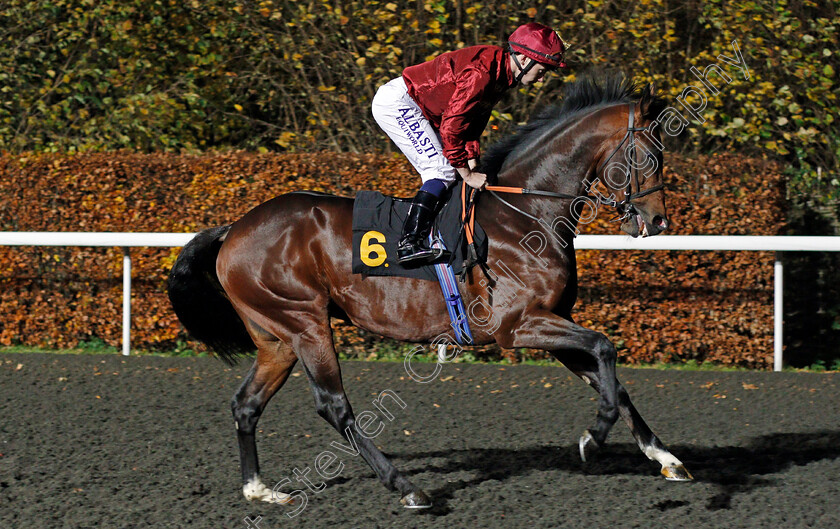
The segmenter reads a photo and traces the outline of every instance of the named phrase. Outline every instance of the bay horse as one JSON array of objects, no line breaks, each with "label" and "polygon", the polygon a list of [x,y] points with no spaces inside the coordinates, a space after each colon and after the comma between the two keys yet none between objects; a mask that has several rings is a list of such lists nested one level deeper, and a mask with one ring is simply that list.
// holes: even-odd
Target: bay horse
[{"label": "bay horse", "polygon": [[[358,426],[344,389],[330,325],[330,317],[341,317],[366,330],[401,341],[428,343],[450,330],[450,320],[437,283],[402,277],[365,277],[351,272],[353,199],[309,192],[294,192],[266,201],[230,225],[203,230],[183,248],[169,276],[169,295],[175,311],[187,330],[231,363],[240,355],[256,352],[256,359],[231,402],[241,459],[243,493],[247,499],[289,504],[291,496],[271,489],[261,481],[255,439],[257,421],[271,398],[282,386],[299,360],[314,394],[317,412],[356,448],[388,489],[399,491],[403,507],[430,508],[431,498],[401,474],[367,436],[354,434]],[[476,221],[485,229],[489,242],[485,273],[478,267],[471,268],[461,289],[465,307],[478,299],[494,318],[494,326],[473,324],[474,343],[546,350],[600,394],[595,422],[578,441],[583,460],[603,445],[619,415],[627,423],[644,455],[660,464],[662,475],[671,480],[693,479],[678,458],[672,455],[644,422],[615,373],[616,349],[606,336],[574,323],[571,313],[578,289],[573,237],[591,184],[597,177],[613,198],[600,200],[617,208],[622,218],[621,229],[633,237],[655,235],[668,227],[662,180],[662,154],[651,142],[660,138],[654,126],[649,137],[639,133],[666,105],[649,84],[642,89],[620,74],[580,80],[567,86],[562,106],[549,107],[509,137],[489,149],[481,167],[502,186],[545,193],[512,194],[499,201],[482,191],[475,202]],[[606,162],[623,158],[634,165],[621,179],[610,175]],[[643,180],[638,177],[642,159],[656,167]]]}]

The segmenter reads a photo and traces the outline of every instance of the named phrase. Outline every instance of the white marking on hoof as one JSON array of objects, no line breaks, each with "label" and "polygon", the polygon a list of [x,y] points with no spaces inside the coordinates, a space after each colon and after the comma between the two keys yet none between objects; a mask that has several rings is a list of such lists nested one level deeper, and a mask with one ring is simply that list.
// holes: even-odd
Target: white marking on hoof
[{"label": "white marking on hoof", "polygon": [[672,454],[666,450],[657,448],[653,446],[643,447],[643,451],[648,458],[661,464],[662,468],[660,473],[669,481],[692,481],[693,478],[681,461]]},{"label": "white marking on hoof", "polygon": [[644,453],[650,460],[659,462],[663,467],[670,466],[683,466],[682,462],[673,455],[669,451],[652,446],[647,446],[642,448]]},{"label": "white marking on hoof", "polygon": [[248,501],[263,501],[268,503],[283,504],[287,504],[292,501],[292,497],[285,493],[278,491],[274,491],[265,485],[257,475],[254,478],[243,486],[243,494]]},{"label": "white marking on hoof", "polygon": [[595,452],[599,447],[598,443],[594,439],[590,432],[586,430],[579,440],[579,447],[580,455],[582,462],[586,463],[586,454],[587,450],[591,453]]}]

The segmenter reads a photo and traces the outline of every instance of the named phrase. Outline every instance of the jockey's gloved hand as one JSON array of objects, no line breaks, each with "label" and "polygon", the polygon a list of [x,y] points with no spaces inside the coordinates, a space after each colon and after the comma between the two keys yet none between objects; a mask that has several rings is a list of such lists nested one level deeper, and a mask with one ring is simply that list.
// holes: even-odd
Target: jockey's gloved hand
[{"label": "jockey's gloved hand", "polygon": [[487,175],[483,173],[478,172],[465,168],[458,168],[456,169],[465,183],[471,187],[481,190],[487,185]]}]

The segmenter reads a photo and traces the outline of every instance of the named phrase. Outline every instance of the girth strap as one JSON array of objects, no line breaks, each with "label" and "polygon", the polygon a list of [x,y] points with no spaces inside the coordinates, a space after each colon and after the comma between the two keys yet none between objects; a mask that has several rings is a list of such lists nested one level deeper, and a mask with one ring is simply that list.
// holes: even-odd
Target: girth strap
[{"label": "girth strap", "polygon": [[467,241],[467,255],[462,268],[459,278],[460,282],[465,282],[468,270],[473,266],[479,263],[478,255],[476,250],[474,237],[475,231],[474,225],[475,221],[475,217],[474,210],[476,191],[465,183],[462,183],[461,192],[461,202],[462,232],[465,236]]}]

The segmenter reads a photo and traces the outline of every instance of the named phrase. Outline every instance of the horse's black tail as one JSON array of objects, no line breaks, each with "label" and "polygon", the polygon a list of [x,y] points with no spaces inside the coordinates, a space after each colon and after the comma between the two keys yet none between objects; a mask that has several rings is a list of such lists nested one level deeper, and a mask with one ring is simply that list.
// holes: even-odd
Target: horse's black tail
[{"label": "horse's black tail", "polygon": [[228,364],[234,364],[239,357],[253,352],[256,348],[241,319],[226,296],[216,274],[215,265],[223,237],[229,231],[230,225],[205,230],[196,235],[181,251],[169,275],[168,282],[168,295],[177,316],[186,329],[193,337],[209,346]]}]

